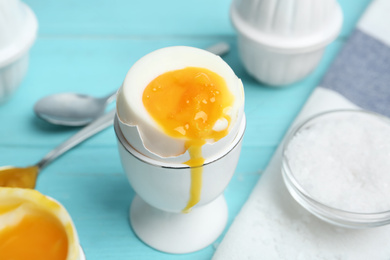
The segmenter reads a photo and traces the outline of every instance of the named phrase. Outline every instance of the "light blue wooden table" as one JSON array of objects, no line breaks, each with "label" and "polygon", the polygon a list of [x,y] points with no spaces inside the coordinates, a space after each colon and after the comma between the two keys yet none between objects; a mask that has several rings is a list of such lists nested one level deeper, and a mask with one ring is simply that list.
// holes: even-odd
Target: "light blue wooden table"
[{"label": "light blue wooden table", "polygon": [[[32,108],[38,99],[49,94],[60,92],[76,92],[99,96],[104,96],[119,87],[131,65],[142,56],[158,48],[174,45],[186,45],[204,48],[220,41],[227,41],[232,49],[225,59],[243,81],[246,94],[245,109],[248,123],[240,160],[235,174],[225,193],[229,208],[229,226],[246,200],[288,127],[313,89],[318,83],[351,32],[370,0],[340,0],[344,14],[344,24],[341,34],[336,41],[329,46],[318,68],[308,77],[299,83],[280,89],[266,87],[257,82],[246,73],[238,57],[235,32],[229,20],[230,1],[224,0],[209,1],[205,0],[189,1],[172,0],[162,1],[155,0],[137,1],[115,0],[111,1],[75,0],[25,0],[34,11],[39,21],[39,36],[32,50],[29,71],[21,86],[7,103],[0,105],[0,165],[12,165],[25,166],[36,162],[50,150],[75,133],[79,129],[52,126],[35,118]],[[184,255],[170,255],[153,250],[138,240],[130,227],[128,219],[128,209],[134,194],[121,168],[113,128],[111,127],[60,158],[42,172],[37,185],[37,190],[58,200],[67,208],[73,219],[88,260],[95,259],[210,259],[223,235],[212,245],[198,252]]]}]

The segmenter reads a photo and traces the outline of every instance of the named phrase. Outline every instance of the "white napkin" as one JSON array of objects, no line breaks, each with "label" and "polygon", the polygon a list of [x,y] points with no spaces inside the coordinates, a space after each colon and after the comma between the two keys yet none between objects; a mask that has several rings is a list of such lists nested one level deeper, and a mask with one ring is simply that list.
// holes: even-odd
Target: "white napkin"
[{"label": "white napkin", "polygon": [[[282,142],[273,157],[268,167],[258,182],[248,200],[235,220],[214,255],[213,260],[246,259],[340,259],[345,260],[390,259],[390,225],[377,228],[361,230],[341,228],[327,223],[315,217],[297,204],[288,192],[284,184],[281,173],[281,152]],[[390,115],[390,79],[390,45],[390,0],[377,0],[372,3],[360,21],[352,40],[348,43],[332,66],[320,87],[316,88],[291,128],[309,116],[328,110],[364,108],[387,115]],[[368,56],[358,54],[354,47],[363,38],[371,37],[375,46],[369,47],[377,50],[383,47],[389,47],[378,57],[371,57],[372,52],[361,48]],[[356,61],[353,66],[345,63],[351,54],[353,59],[362,58],[363,62]],[[366,62],[368,60],[378,61],[379,65],[375,67]],[[383,68],[388,73],[382,73]]]}]

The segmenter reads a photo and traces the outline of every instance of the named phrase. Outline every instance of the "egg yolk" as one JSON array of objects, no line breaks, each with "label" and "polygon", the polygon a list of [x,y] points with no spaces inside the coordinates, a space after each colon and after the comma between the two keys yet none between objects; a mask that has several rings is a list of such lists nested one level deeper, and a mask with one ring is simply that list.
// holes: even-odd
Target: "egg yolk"
[{"label": "egg yolk", "polygon": [[39,172],[39,168],[36,166],[30,166],[32,167],[22,168],[10,168],[0,169],[0,187],[11,187],[28,188],[32,189],[34,188],[36,184],[36,180]]},{"label": "egg yolk", "polygon": [[[5,260],[24,260],[28,259],[35,260],[64,260],[67,258],[68,242],[67,236],[65,230],[56,218],[46,213],[38,213],[34,212],[33,214],[27,214],[22,218],[20,222],[13,225],[7,226],[0,230],[0,259]],[[14,207],[7,210],[2,209],[0,213],[13,210],[18,207]]]},{"label": "egg yolk", "polygon": [[[189,153],[191,159],[184,163],[191,167],[191,179],[190,198],[183,212],[189,212],[193,206],[197,204],[200,200],[202,183],[202,166],[205,160],[202,155],[202,146],[209,140],[217,141],[227,135],[231,120],[228,111],[232,106],[234,101],[234,97],[229,90],[224,79],[217,74],[205,68],[191,67],[167,72],[159,76],[148,84],[143,93],[143,103],[146,109],[152,117],[162,128],[167,135],[177,138],[181,138],[185,139],[185,147]],[[222,129],[215,127],[218,122],[226,126]]]}]

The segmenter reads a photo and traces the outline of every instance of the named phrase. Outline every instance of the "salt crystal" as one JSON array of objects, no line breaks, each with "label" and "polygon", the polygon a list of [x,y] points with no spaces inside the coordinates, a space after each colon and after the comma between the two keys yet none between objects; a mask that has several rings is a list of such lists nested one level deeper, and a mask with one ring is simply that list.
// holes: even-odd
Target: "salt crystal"
[{"label": "salt crystal", "polygon": [[330,114],[302,129],[293,137],[288,146],[285,153],[290,169],[298,183],[314,199],[333,208],[359,213],[375,213],[390,210],[390,123],[377,117],[366,113],[343,113],[333,118]]}]

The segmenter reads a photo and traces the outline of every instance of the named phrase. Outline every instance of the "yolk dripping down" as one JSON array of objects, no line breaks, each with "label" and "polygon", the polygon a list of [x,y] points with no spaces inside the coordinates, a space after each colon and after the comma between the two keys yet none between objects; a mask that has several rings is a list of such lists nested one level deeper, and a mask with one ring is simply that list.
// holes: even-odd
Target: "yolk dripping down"
[{"label": "yolk dripping down", "polygon": [[[22,219],[18,222],[0,229],[0,259],[24,260],[27,259],[54,260],[64,260],[67,258],[68,250],[68,240],[65,229],[55,217],[47,213],[34,210],[25,214]],[[23,207],[23,202],[6,208],[0,208],[0,215],[14,211],[17,211],[19,207]]]},{"label": "yolk dripping down", "polygon": [[[227,113],[229,109],[233,105],[234,97],[229,90],[224,79],[217,74],[205,68],[192,67],[188,67],[183,69],[167,72],[159,76],[149,83],[143,93],[143,103],[146,109],[155,121],[160,125],[167,135],[177,138],[182,138],[186,140],[185,147],[188,151],[191,159],[184,163],[191,167],[191,183],[190,198],[186,207],[182,212],[189,212],[193,206],[199,203],[202,183],[202,166],[205,160],[202,155],[202,146],[209,140],[217,141],[227,135],[231,119]],[[219,131],[213,129],[218,120],[227,121],[227,127]]]}]

